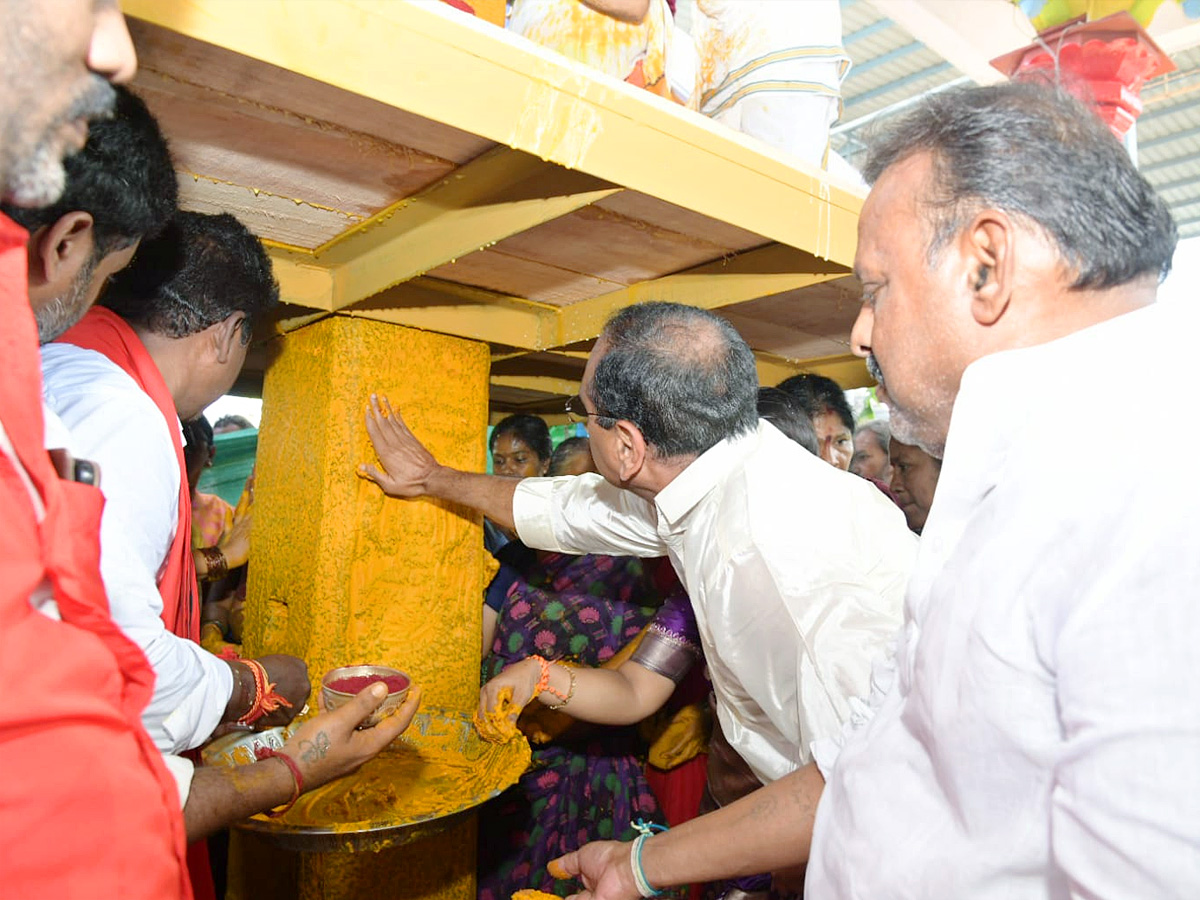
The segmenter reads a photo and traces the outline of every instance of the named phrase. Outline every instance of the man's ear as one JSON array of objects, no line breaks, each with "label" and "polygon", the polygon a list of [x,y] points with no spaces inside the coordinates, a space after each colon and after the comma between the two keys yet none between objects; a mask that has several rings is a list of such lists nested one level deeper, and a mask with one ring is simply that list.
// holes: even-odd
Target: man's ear
[{"label": "man's ear", "polygon": [[230,360],[236,347],[242,344],[243,323],[246,319],[246,314],[240,311],[232,313],[223,320],[212,326],[212,333],[213,347],[217,362],[224,364]]},{"label": "man's ear", "polygon": [[67,213],[51,224],[37,230],[31,239],[30,267],[29,276],[32,285],[46,284],[63,287],[70,285],[91,256],[94,245],[93,218],[88,212],[73,211]]},{"label": "man's ear", "polygon": [[638,427],[631,422],[618,419],[612,427],[616,438],[618,476],[620,484],[627,484],[639,474],[645,463],[648,450],[644,436]]},{"label": "man's ear", "polygon": [[959,247],[963,263],[963,277],[971,297],[971,314],[978,324],[988,326],[996,325],[1007,310],[1012,299],[1016,233],[1012,220],[1001,210],[987,209],[977,213],[960,237]]}]

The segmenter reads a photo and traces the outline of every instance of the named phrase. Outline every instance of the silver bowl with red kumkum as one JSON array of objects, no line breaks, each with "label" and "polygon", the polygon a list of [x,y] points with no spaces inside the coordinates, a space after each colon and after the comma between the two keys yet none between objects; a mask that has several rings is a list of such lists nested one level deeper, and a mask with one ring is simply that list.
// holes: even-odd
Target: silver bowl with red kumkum
[{"label": "silver bowl with red kumkum", "polygon": [[395,668],[373,665],[356,665],[333,668],[322,678],[322,694],[326,710],[331,711],[351,700],[361,691],[375,682],[383,682],[388,689],[388,695],[379,708],[360,724],[359,729],[372,727],[396,712],[402,704],[411,685],[411,680],[407,674]]}]

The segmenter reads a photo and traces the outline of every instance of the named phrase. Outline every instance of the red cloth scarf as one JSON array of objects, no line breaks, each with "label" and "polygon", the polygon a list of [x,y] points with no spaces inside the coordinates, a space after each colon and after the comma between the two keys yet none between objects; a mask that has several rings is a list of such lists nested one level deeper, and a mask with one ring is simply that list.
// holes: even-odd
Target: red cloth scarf
[{"label": "red cloth scarf", "polygon": [[[99,522],[104,499],[97,489],[60,480],[45,450],[37,337],[26,285],[25,232],[0,214],[0,356],[5,370],[0,382],[0,421],[13,455],[0,451],[0,682],[8,687],[0,716],[0,893],[16,897],[120,897],[124,900],[174,900],[191,896],[183,862],[184,830],[176,785],[139,719],[153,691],[153,673],[140,649],[123,635],[111,619],[99,569]],[[32,606],[31,595],[48,584],[62,620],[52,619]]]},{"label": "red cloth scarf", "polygon": [[172,440],[180,473],[180,494],[178,504],[178,519],[173,541],[168,553],[165,570],[157,585],[163,602],[162,618],[167,628],[176,635],[199,643],[199,596],[191,543],[191,503],[178,416],[172,396],[160,372],[146,348],[132,328],[111,310],[103,307],[93,307],[79,324],[68,331],[58,340],[101,353],[128,374],[151,399],[162,413]]}]

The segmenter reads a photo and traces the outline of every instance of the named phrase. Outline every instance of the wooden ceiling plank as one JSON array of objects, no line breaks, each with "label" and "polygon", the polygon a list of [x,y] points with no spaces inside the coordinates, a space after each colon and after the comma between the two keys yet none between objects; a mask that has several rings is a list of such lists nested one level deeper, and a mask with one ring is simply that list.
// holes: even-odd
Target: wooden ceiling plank
[{"label": "wooden ceiling plank", "polygon": [[147,73],[229,97],[253,106],[287,112],[322,128],[377,141],[457,164],[464,164],[490,147],[493,142],[392,107],[372,98],[346,92],[338,87],[189,36],[133,17],[132,4],[124,4],[129,28],[137,50],[138,73],[133,86],[139,87]]},{"label": "wooden ceiling plank", "polygon": [[621,191],[617,187],[580,172],[569,170],[507,148],[497,148],[454,172],[430,188],[383,211],[313,252],[316,259],[334,270],[336,308],[345,308],[378,292],[549,221]]},{"label": "wooden ceiling plank", "polygon": [[345,314],[477,340],[533,350],[544,348],[557,329],[557,311],[552,308],[513,297],[508,297],[428,279],[419,279],[413,282],[397,285],[339,312]]},{"label": "wooden ceiling plank", "polygon": [[493,374],[490,380],[492,385],[514,389],[539,392],[547,394],[568,397],[573,396],[579,392],[579,381],[548,376],[514,375]]},{"label": "wooden ceiling plank", "polygon": [[620,283],[504,253],[495,246],[460,258],[452,264],[443,265],[429,272],[430,277],[494,291],[521,296],[531,300],[555,306],[564,306],[626,287]]},{"label": "wooden ceiling plank", "polygon": [[844,277],[846,272],[843,267],[787,246],[773,244],[724,259],[572,304],[563,308],[557,345],[565,345],[596,337],[609,317],[617,310],[632,304],[649,300],[671,301],[706,309],[715,309]]}]

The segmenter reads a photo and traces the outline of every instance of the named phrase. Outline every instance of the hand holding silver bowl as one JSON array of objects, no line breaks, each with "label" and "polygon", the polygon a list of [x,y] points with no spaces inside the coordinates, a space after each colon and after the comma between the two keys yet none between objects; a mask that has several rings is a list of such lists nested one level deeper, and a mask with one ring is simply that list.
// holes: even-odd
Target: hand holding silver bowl
[{"label": "hand holding silver bowl", "polygon": [[335,668],[326,673],[322,680],[322,695],[326,710],[332,711],[355,697],[359,691],[376,681],[384,682],[390,692],[379,708],[360,724],[359,728],[370,728],[396,712],[403,703],[412,682],[407,674],[395,668],[372,665],[356,665]]}]

